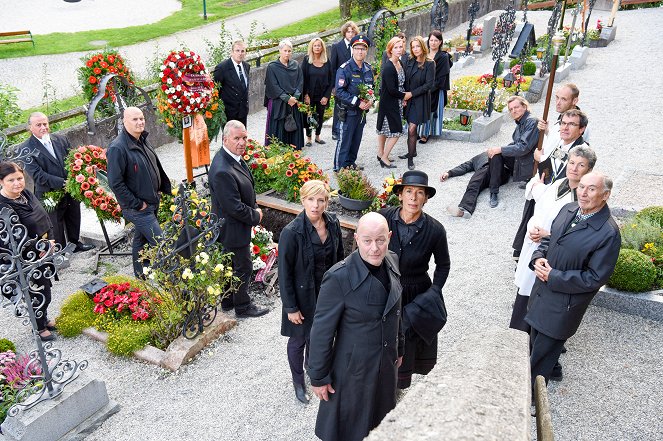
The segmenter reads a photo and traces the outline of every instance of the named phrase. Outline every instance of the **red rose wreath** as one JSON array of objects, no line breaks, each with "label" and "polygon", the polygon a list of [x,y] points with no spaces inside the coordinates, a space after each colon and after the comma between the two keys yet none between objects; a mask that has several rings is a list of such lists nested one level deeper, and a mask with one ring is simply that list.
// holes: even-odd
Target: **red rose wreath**
[{"label": "red rose wreath", "polygon": [[166,94],[169,105],[180,113],[186,115],[200,112],[205,109],[212,95],[214,84],[207,73],[199,56],[190,51],[173,51],[164,61],[160,67],[161,71],[160,75],[162,84],[161,89]]}]

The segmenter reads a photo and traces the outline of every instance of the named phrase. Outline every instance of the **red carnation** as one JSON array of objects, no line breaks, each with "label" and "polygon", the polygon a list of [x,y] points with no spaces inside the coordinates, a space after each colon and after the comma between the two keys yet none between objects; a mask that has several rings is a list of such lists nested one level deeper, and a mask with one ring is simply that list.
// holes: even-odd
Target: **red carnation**
[{"label": "red carnation", "polygon": [[258,245],[254,245],[252,249],[253,254],[257,255],[260,254],[260,247]]},{"label": "red carnation", "polygon": [[268,167],[269,166],[265,163],[263,163],[262,166],[263,169],[267,169]]},{"label": "red carnation", "polygon": [[92,159],[90,155],[89,154],[85,154],[83,159],[87,162],[90,162]]},{"label": "red carnation", "polygon": [[87,182],[83,182],[81,185],[81,190],[85,191],[89,190],[90,186],[91,185]]},{"label": "red carnation", "polygon": [[76,152],[74,155],[75,160],[76,159],[80,159],[82,158],[82,154],[80,152]]},{"label": "red carnation", "polygon": [[103,60],[100,64],[100,65],[102,68],[106,68],[108,67],[108,63],[107,63],[104,61]]},{"label": "red carnation", "polygon": [[93,64],[92,60],[88,60],[86,63],[87,67],[92,67],[94,63]]},{"label": "red carnation", "polygon": [[258,165],[254,163],[252,163],[251,166],[252,169],[257,169],[258,167]]},{"label": "red carnation", "polygon": [[108,61],[111,63],[114,63],[115,61],[115,57],[113,55],[109,55],[108,57]]},{"label": "red carnation", "polygon": [[93,70],[94,74],[99,75],[101,73],[101,69],[99,68],[94,68]]},{"label": "red carnation", "polygon": [[104,189],[101,187],[97,187],[95,191],[98,195],[102,195],[104,193]]},{"label": "red carnation", "polygon": [[92,76],[90,76],[88,80],[90,84],[95,84],[97,81],[96,77]]},{"label": "red carnation", "polygon": [[262,254],[260,257],[263,262],[266,262],[268,258],[268,255],[266,254]]}]

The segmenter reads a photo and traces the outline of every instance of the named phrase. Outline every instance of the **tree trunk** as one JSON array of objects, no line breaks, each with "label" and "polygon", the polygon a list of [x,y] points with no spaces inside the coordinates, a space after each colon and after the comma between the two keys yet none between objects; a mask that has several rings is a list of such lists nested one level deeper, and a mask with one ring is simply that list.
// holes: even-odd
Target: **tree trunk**
[{"label": "tree trunk", "polygon": [[340,0],[339,3],[340,14],[342,19],[345,20],[349,20],[351,17],[351,12],[352,0]]}]

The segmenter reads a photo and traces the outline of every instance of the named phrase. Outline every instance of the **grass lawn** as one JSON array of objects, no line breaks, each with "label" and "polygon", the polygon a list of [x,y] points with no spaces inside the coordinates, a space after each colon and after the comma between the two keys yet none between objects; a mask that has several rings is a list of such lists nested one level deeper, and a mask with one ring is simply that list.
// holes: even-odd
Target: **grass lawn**
[{"label": "grass lawn", "polygon": [[116,47],[133,44],[168,35],[181,31],[194,28],[278,2],[279,0],[221,1],[207,1],[208,22],[202,19],[202,2],[198,0],[181,0],[182,6],[181,10],[155,23],[141,26],[70,33],[54,33],[34,36],[35,48],[29,43],[9,44],[0,46],[0,58],[9,58],[75,52],[101,49],[97,46],[90,45],[90,41],[101,40],[107,41],[109,47]]},{"label": "grass lawn", "polygon": [[[292,38],[296,36],[321,32],[331,29],[339,29],[343,22],[341,19],[339,7],[321,13],[317,15],[268,32],[257,37],[261,40],[273,40],[278,41],[285,38]],[[353,20],[358,21],[371,16],[367,14],[361,15],[353,14]]]}]

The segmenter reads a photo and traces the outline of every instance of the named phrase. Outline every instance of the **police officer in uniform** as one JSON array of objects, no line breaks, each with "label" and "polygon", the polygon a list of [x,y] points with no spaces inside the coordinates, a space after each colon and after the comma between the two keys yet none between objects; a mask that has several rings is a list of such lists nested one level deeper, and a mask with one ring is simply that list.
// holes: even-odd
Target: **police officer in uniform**
[{"label": "police officer in uniform", "polygon": [[346,167],[358,167],[355,163],[362,137],[365,124],[365,113],[373,106],[373,100],[360,99],[359,84],[374,85],[374,75],[371,66],[365,61],[370,41],[365,35],[359,34],[352,38],[350,44],[352,48],[352,58],[340,66],[336,74],[336,98],[339,105],[339,133],[334,160],[334,172]]}]

